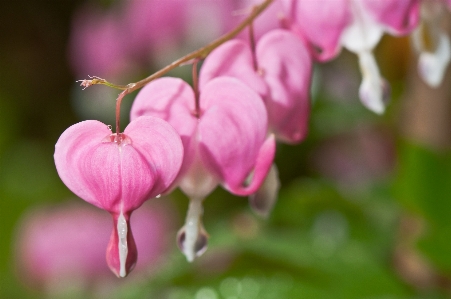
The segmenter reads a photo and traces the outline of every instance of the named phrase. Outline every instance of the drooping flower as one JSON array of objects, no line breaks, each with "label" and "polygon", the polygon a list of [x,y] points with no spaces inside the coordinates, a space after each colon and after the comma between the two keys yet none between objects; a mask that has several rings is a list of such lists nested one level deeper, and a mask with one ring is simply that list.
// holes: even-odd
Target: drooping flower
[{"label": "drooping flower", "polygon": [[310,110],[310,87],[312,71],[312,61],[307,49],[303,42],[292,33],[286,30],[275,29],[262,36],[256,46],[255,54],[246,42],[239,40],[232,40],[225,43],[213,51],[206,59],[200,73],[200,89],[214,77],[229,76],[234,77],[240,80],[256,91],[264,100],[268,112],[269,124],[269,130],[274,133],[279,140],[289,143],[297,143],[304,139],[307,133],[308,122]]},{"label": "drooping flower", "polygon": [[[54,298],[61,297],[77,288],[77,292],[89,291],[92,287],[99,287],[104,284],[109,287],[118,285],[117,280],[112,280],[112,275],[105,262],[105,246],[108,242],[111,225],[111,220],[108,214],[89,205],[77,201],[30,209],[19,222],[14,250],[17,269],[19,276],[24,283],[33,288],[45,292],[47,296]],[[134,228],[134,235],[136,239],[136,245],[140,255],[135,271],[154,273],[167,255],[169,243],[167,237],[173,230],[171,210],[165,201],[145,202],[142,207],[135,212],[131,221]]]},{"label": "drooping flower", "polygon": [[143,115],[157,116],[166,120],[180,133],[185,150],[183,166],[175,182],[190,199],[190,205],[185,226],[179,233],[179,245],[190,262],[206,250],[207,237],[200,219],[202,212],[202,200],[219,184],[232,193],[237,195],[244,196],[255,193],[263,182],[273,161],[275,150],[275,141],[273,136],[267,137],[267,114],[263,102],[258,94],[235,78],[222,77],[213,79],[204,85],[198,98],[187,83],[178,78],[163,78],[155,80],[142,89],[135,99],[131,112],[131,120]]},{"label": "drooping flower", "polygon": [[90,120],[78,123],[68,128],[60,137],[55,147],[55,163],[59,176],[69,189],[82,199],[111,213],[114,223],[114,227],[107,250],[107,261],[110,268],[117,276],[124,277],[132,270],[136,262],[137,256],[136,247],[129,224],[131,212],[141,206],[145,200],[157,196],[165,191],[176,177],[183,161],[183,148],[180,138],[174,129],[165,121],[152,117],[143,117],[135,120],[129,124],[123,133],[112,134],[108,126],[98,121]]},{"label": "drooping flower", "polygon": [[445,31],[441,26],[441,22],[445,11],[444,7],[446,4],[451,12],[451,1],[439,0],[423,0],[421,3],[421,22],[419,27],[414,31],[412,36],[414,46],[419,53],[418,71],[423,80],[432,87],[440,86],[447,67],[451,60],[451,45],[450,40]]},{"label": "drooping flower", "polygon": [[342,46],[357,54],[363,78],[359,92],[360,99],[367,108],[379,114],[384,112],[387,95],[387,84],[381,76],[372,51],[381,38],[384,32],[395,35],[404,35],[411,32],[419,23],[419,0],[335,0],[313,1],[283,0],[287,13],[287,17],[291,22],[291,29],[298,34],[309,43],[312,54],[320,61],[327,61],[337,56]]}]

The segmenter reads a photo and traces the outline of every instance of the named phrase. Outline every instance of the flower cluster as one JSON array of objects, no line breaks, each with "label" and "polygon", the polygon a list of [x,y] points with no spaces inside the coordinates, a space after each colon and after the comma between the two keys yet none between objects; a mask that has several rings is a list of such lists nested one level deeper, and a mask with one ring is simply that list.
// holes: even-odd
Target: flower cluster
[{"label": "flower cluster", "polygon": [[[379,71],[372,51],[385,32],[396,36],[409,34],[418,27],[420,20],[420,5],[425,7],[442,4],[431,0],[332,0],[317,1],[296,0],[267,0],[262,2],[245,0],[247,5],[254,3],[253,12],[222,40],[212,43],[196,52],[189,58],[193,64],[193,86],[178,78],[154,78],[127,85],[118,102],[118,108],[123,96],[141,87],[131,110],[131,122],[122,134],[118,126],[114,135],[105,124],[92,120],[75,124],[64,132],[56,144],[55,163],[61,179],[73,192],[86,201],[111,213],[114,221],[114,228],[107,251],[107,261],[113,272],[122,277],[132,269],[136,261],[137,252],[129,224],[130,214],[146,200],[179,187],[190,199],[185,225],[178,233],[178,245],[190,262],[206,250],[208,236],[202,224],[202,201],[219,185],[237,196],[250,196],[252,206],[261,214],[268,214],[277,196],[278,186],[277,170],[273,163],[277,140],[286,143],[299,143],[306,137],[310,110],[310,90],[313,62],[324,62],[335,58],[343,47],[357,54],[363,77],[359,92],[362,103],[376,113],[384,113],[389,88]],[[448,39],[437,29],[431,29],[432,35],[437,35],[436,46],[432,52],[421,42],[417,42],[426,52],[420,55],[420,72],[431,85],[438,85],[444,70],[435,66],[449,60],[450,52]],[[179,20],[184,8],[179,1],[136,1],[130,2],[126,11],[154,5],[150,11],[159,16],[157,24],[169,23],[179,29],[180,23],[169,21],[173,18]],[[127,19],[139,39],[130,43],[132,50],[146,48],[141,42],[154,40],[161,32],[146,30],[153,18],[140,17]],[[160,20],[163,16],[155,13],[157,8],[167,10],[169,19]],[[243,33],[232,39],[246,26],[249,30],[249,35]],[[427,15],[424,22],[435,22],[435,18]],[[187,1],[190,10],[199,1]],[[197,62],[205,58],[198,74]],[[268,7],[261,18],[256,17]],[[232,1],[218,1],[223,5]]]}]

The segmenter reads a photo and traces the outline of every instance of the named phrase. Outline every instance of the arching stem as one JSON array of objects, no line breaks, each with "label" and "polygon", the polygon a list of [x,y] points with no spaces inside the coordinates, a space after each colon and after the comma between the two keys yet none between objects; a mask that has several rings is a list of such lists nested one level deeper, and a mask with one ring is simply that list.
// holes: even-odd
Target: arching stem
[{"label": "arching stem", "polygon": [[143,87],[153,80],[162,76],[171,70],[177,67],[193,60],[194,59],[203,59],[213,50],[225,42],[233,38],[238,34],[258,17],[274,0],[266,0],[259,5],[255,6],[250,15],[229,32],[220,37],[209,44],[182,57],[163,68],[151,75],[135,83],[131,83],[126,85],[120,85],[111,83],[104,79],[97,77],[92,77],[95,79],[87,80],[82,80],[80,85],[86,88],[93,85],[101,84],[126,91],[129,91],[125,95]]}]

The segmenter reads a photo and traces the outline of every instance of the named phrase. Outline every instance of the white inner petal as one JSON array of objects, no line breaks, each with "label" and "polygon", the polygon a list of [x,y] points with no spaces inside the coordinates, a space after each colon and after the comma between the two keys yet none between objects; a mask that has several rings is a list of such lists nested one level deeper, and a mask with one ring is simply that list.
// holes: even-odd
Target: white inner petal
[{"label": "white inner petal", "polygon": [[373,53],[369,51],[363,51],[356,54],[359,56],[359,63],[362,75],[362,82],[360,86],[359,93],[360,98],[362,102],[367,108],[376,113],[381,114],[384,112],[386,99],[388,98],[388,85],[385,81],[381,76],[375,59]]},{"label": "white inner petal", "polygon": [[353,21],[343,32],[341,38],[341,44],[349,50],[355,53],[362,51],[370,51],[377,45],[383,34],[383,27],[374,20],[373,18],[362,5],[361,1],[350,0],[350,6],[352,11]]},{"label": "white inner petal", "polygon": [[201,218],[203,213],[203,209],[202,204],[203,198],[190,198],[190,202],[186,219],[185,224],[185,238],[183,246],[183,252],[189,262],[193,261],[197,254],[196,249],[196,243],[199,235],[201,231]]},{"label": "white inner petal", "polygon": [[436,87],[440,85],[447,67],[451,59],[451,46],[449,38],[441,28],[441,21],[443,17],[444,7],[444,3],[436,1],[422,1],[421,11],[422,23],[416,29],[412,35],[413,44],[416,50],[420,53],[418,65],[418,71],[423,80],[432,87]]},{"label": "white inner petal", "polygon": [[127,240],[127,232],[128,234],[127,224],[124,216],[122,212],[121,212],[118,219],[117,225],[118,239],[119,237],[118,246],[119,253],[120,267],[120,273],[119,273],[121,277],[125,277],[127,273],[126,272],[126,263],[128,251]]},{"label": "white inner petal", "polygon": [[[190,166],[188,172],[184,175],[179,183],[180,188],[188,197],[193,198],[204,198],[214,190],[218,184],[218,180],[206,169],[202,162],[198,148],[198,144],[195,144],[196,149],[194,160]],[[198,142],[196,139],[196,143]]]},{"label": "white inner petal", "polygon": [[276,165],[272,164],[271,168],[264,181],[256,193],[252,194],[249,198],[250,205],[253,210],[258,214],[263,217],[268,217],[274,205],[277,200],[278,194],[280,188],[280,184],[278,172]]},{"label": "white inner petal", "polygon": [[425,51],[420,54],[418,68],[420,74],[424,81],[432,87],[436,87],[440,85],[442,81],[444,74],[449,63],[451,58],[451,48],[450,41],[447,35],[440,31],[438,44],[434,52],[429,52]]}]

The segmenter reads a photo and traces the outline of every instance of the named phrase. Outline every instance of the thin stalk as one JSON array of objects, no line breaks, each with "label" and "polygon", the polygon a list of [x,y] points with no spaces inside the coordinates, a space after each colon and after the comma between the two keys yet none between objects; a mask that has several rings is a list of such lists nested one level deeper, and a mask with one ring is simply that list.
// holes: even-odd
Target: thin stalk
[{"label": "thin stalk", "polygon": [[120,111],[122,99],[128,94],[128,90],[127,89],[120,93],[116,101],[116,136],[118,143],[121,141],[120,132]]},{"label": "thin stalk", "polygon": [[255,71],[259,70],[258,69],[258,65],[256,55],[256,48],[255,35],[253,23],[252,21],[249,25],[249,40],[252,53],[253,65]]},{"label": "thin stalk", "polygon": [[198,73],[198,69],[197,67],[198,63],[198,59],[196,59],[193,61],[192,68],[192,73],[193,87],[195,98],[195,111],[196,117],[200,117],[200,109],[199,90]]}]

